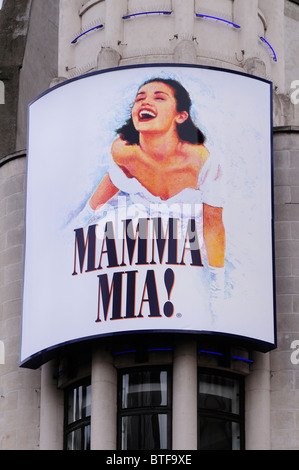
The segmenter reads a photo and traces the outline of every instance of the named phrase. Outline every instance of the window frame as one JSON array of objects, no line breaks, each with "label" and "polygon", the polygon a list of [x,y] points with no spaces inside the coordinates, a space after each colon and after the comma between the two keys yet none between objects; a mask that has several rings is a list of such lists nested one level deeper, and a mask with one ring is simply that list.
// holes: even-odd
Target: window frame
[{"label": "window frame", "polygon": [[[85,427],[86,428],[89,426],[90,429],[91,423],[91,414],[83,418],[81,418],[70,423],[68,422],[69,400],[69,393],[77,388],[84,386],[86,387],[91,386],[91,378],[86,378],[82,380],[77,381],[67,386],[64,390],[64,419],[63,442],[63,449],[67,450],[68,437],[73,431],[81,430],[81,443],[85,442],[83,440]],[[82,448],[80,449],[73,449],[76,450],[83,450]],[[85,450],[91,450],[90,449]]]},{"label": "window frame", "polygon": [[[162,450],[172,450],[172,367],[160,365],[158,366],[146,366],[125,368],[118,371],[117,392],[117,450],[122,450],[122,418],[129,416],[141,416],[158,414],[156,415],[165,414],[167,417],[167,448]],[[163,372],[163,371],[167,372],[167,405],[159,406],[142,406],[133,408],[122,408],[122,377],[127,374],[131,373],[148,372],[159,372],[157,371]],[[135,451],[140,449],[131,449]]]},{"label": "window frame", "polygon": [[[239,424],[240,428],[240,450],[245,450],[245,379],[242,375],[233,373],[227,371],[214,369],[198,368],[197,389],[197,434],[198,450],[200,450],[200,417],[213,418],[225,421]],[[220,377],[230,379],[237,380],[239,384],[239,413],[235,413],[223,411],[200,408],[199,389],[200,379],[201,375],[207,375],[213,377]]]}]

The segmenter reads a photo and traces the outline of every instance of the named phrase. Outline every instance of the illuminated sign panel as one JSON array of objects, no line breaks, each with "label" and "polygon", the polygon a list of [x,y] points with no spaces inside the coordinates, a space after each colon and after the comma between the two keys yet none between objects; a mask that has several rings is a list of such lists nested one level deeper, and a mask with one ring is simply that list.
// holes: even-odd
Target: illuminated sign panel
[{"label": "illuminated sign panel", "polygon": [[53,88],[33,102],[29,109],[29,128],[25,259],[21,365],[36,366],[49,351],[69,343],[112,334],[159,331],[226,335],[252,341],[265,351],[275,346],[275,337],[272,250],[272,163],[271,84],[264,80],[230,71],[200,67],[155,64],[109,70],[81,77]]}]

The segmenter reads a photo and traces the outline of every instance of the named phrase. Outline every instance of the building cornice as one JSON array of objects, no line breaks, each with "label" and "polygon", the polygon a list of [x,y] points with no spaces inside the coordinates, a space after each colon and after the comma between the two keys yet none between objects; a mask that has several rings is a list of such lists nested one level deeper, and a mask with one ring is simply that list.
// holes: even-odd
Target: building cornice
[{"label": "building cornice", "polygon": [[0,158],[0,167],[16,159],[25,158],[27,154],[27,151],[25,150],[21,150]]},{"label": "building cornice", "polygon": [[277,126],[273,128],[273,133],[299,133],[299,126]]}]

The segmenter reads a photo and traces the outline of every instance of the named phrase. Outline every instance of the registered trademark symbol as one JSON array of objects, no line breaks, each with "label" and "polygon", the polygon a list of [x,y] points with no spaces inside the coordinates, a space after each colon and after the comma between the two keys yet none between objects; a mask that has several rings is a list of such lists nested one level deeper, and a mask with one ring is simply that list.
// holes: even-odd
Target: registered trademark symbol
[{"label": "registered trademark symbol", "polygon": [[176,316],[177,317],[179,318],[183,316],[182,315],[181,313],[177,313]]}]

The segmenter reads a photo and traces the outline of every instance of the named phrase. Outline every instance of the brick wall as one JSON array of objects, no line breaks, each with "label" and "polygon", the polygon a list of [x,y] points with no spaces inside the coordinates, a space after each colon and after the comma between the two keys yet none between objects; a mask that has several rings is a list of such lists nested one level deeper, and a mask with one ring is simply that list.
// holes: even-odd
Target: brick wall
[{"label": "brick wall", "polygon": [[5,351],[5,363],[0,365],[0,450],[32,450],[38,448],[39,440],[39,411],[40,371],[29,371],[19,367],[19,359],[21,326],[23,263],[24,220],[25,202],[25,186],[26,158],[19,156],[6,162],[0,169],[0,338],[4,345]]},{"label": "brick wall", "polygon": [[287,128],[274,133],[274,180],[275,188],[274,192],[275,210],[275,237],[277,312],[278,348],[271,353],[271,417],[272,449],[299,449],[299,364],[297,364],[294,347],[299,339],[299,128],[290,133]]}]

